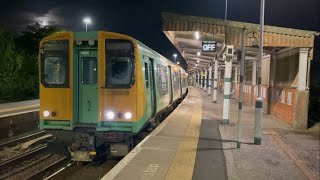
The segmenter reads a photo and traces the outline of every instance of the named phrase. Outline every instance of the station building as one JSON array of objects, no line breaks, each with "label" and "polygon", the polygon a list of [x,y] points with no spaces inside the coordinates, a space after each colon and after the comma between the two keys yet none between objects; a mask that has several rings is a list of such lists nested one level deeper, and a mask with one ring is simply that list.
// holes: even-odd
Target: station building
[{"label": "station building", "polygon": [[[224,96],[227,103],[224,107],[227,113],[229,104],[227,99],[232,98],[238,99],[239,95],[240,66],[241,48],[242,38],[245,46],[245,60],[244,75],[243,102],[250,106],[254,107],[258,92],[258,83],[260,80],[262,88],[261,91],[263,102],[263,109],[264,113],[269,114],[292,126],[295,129],[306,129],[308,124],[308,110],[310,78],[310,66],[313,55],[314,39],[318,32],[271,26],[265,25],[264,29],[263,54],[261,65],[261,80],[257,76],[257,71],[259,67],[257,63],[259,56],[259,46],[260,35],[259,24],[240,22],[203,17],[199,17],[168,13],[163,13],[163,30],[166,36],[181,54],[188,64],[189,80],[189,84],[199,87],[208,92],[208,96],[212,96],[213,103],[216,99],[215,94],[224,92]],[[202,46],[207,43],[215,43],[214,51],[203,51]],[[226,61],[227,47],[232,47],[232,60]]]}]

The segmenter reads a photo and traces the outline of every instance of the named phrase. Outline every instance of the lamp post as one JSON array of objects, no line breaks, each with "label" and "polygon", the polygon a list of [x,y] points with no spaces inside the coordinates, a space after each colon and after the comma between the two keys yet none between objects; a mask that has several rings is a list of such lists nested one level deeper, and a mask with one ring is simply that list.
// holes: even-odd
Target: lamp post
[{"label": "lamp post", "polygon": [[225,20],[227,20],[227,12],[228,0],[226,0],[225,7]]},{"label": "lamp post", "polygon": [[174,54],[173,55],[175,59],[175,63],[178,63],[176,62],[177,54],[176,53]]},{"label": "lamp post", "polygon": [[254,137],[254,144],[261,145],[262,128],[263,110],[263,102],[261,88],[261,73],[263,50],[263,43],[264,23],[264,18],[265,4],[265,0],[261,0],[260,15],[260,39],[259,52],[258,69],[258,95],[255,104],[255,118]]},{"label": "lamp post", "polygon": [[83,19],[84,24],[85,22],[85,28],[87,32],[87,28],[88,24],[91,24],[91,19],[88,17],[87,17]]}]

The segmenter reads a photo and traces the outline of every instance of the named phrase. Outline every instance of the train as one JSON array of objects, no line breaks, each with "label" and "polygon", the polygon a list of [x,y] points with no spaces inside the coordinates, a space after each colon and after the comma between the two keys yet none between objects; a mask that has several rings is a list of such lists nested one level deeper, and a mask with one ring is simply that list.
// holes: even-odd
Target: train
[{"label": "train", "polygon": [[41,40],[39,47],[39,67],[40,115],[39,127],[54,135],[56,139],[48,145],[54,149],[61,147],[68,151],[74,161],[91,161],[100,154],[107,153],[113,156],[124,156],[135,146],[135,138],[148,129],[156,127],[183,99],[187,94],[187,80],[188,74],[184,69],[132,37],[118,33],[102,31],[84,31],[80,32],[62,32],[51,35]]}]

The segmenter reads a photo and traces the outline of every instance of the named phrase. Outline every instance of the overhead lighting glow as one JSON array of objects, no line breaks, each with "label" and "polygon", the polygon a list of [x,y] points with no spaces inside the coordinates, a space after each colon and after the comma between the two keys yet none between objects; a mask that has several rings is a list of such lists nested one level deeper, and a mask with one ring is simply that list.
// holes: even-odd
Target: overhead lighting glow
[{"label": "overhead lighting glow", "polygon": [[194,65],[197,66],[197,65],[198,64]]},{"label": "overhead lighting glow", "polygon": [[87,17],[83,19],[83,22],[89,24],[91,23],[91,19],[88,17]]},{"label": "overhead lighting glow", "polygon": [[197,60],[197,63],[201,62],[199,61],[201,60]]},{"label": "overhead lighting glow", "polygon": [[200,56],[202,54],[199,52],[197,52],[197,56]]},{"label": "overhead lighting glow", "polygon": [[195,37],[198,41],[200,39],[200,35],[198,31],[196,31],[195,33]]}]

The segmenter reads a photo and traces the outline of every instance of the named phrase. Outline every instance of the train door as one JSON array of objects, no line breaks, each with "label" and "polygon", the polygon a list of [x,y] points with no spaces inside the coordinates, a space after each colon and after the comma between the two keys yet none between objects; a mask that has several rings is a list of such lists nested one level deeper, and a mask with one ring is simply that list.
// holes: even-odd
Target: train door
[{"label": "train door", "polygon": [[154,78],[153,60],[154,59],[149,58],[149,61],[144,63],[145,74],[146,88],[147,101],[150,102],[150,110],[151,116],[155,115],[156,111],[156,102]]},{"label": "train door", "polygon": [[79,53],[79,89],[78,93],[79,103],[78,110],[79,108],[79,123],[84,123],[86,124],[91,123],[95,123],[97,122],[98,110],[97,111],[98,105],[98,98],[97,100],[98,95],[97,72],[97,51],[95,50],[80,50]]},{"label": "train door", "polygon": [[154,70],[153,59],[149,58],[148,67],[149,65],[149,71],[148,75],[149,74],[150,87],[150,91],[151,107],[151,114],[152,116],[156,114],[157,110],[156,104],[157,106],[156,98],[155,81]]},{"label": "train door", "polygon": [[169,80],[170,88],[169,86],[170,90],[170,103],[168,104],[171,104],[173,99],[173,88],[172,79],[172,75],[171,66],[168,66],[169,72]]}]

